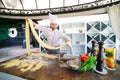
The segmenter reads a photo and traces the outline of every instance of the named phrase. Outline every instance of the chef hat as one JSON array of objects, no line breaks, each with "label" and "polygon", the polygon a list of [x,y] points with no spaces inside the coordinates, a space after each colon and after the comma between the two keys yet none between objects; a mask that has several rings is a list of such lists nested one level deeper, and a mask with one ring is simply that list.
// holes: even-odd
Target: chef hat
[{"label": "chef hat", "polygon": [[50,23],[56,23],[57,25],[57,16],[53,15],[50,13],[49,14]]}]

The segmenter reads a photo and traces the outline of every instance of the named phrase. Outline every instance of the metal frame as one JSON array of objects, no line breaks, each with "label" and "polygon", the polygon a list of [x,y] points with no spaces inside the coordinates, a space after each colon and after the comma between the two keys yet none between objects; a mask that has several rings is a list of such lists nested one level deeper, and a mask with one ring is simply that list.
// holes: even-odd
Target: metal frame
[{"label": "metal frame", "polygon": [[[84,4],[76,5],[72,6],[68,6],[56,8],[41,9],[31,10],[24,10],[24,6],[22,2],[22,0],[20,0],[21,4],[23,8],[23,10],[17,9],[11,9],[1,8],[0,10],[0,14],[9,15],[15,15],[19,16],[17,15],[23,16],[27,16],[25,15],[30,16],[34,15],[32,16],[37,15],[48,15],[48,13],[56,14],[67,13],[77,12],[89,10],[94,9],[106,7],[111,5],[120,3],[120,0],[112,2],[111,1],[113,0],[110,0],[106,2],[105,1],[107,0],[99,0],[97,1]],[[37,3],[36,1],[36,8],[38,8]],[[50,0],[49,0],[49,4],[50,4]]]},{"label": "metal frame", "polygon": [[2,0],[1,1],[1,2],[3,5],[5,9],[6,7],[3,2]]},{"label": "metal frame", "polygon": [[24,11],[24,7],[22,1],[23,0],[20,0],[20,2],[22,6],[22,7]]},{"label": "metal frame", "polygon": [[38,9],[38,7],[37,0],[35,0],[36,5],[36,9]]}]

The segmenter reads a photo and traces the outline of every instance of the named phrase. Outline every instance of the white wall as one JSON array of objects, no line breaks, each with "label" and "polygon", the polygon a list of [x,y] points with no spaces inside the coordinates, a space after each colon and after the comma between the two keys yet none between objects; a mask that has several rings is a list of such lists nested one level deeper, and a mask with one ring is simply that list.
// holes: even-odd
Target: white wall
[{"label": "white wall", "polygon": [[[64,23],[68,23],[77,22],[81,22],[94,21],[98,20],[99,21],[108,20],[109,18],[108,19],[108,14],[98,14],[100,15],[96,15],[82,16],[75,17],[63,18],[58,18],[58,22],[59,24]],[[50,22],[49,19],[45,19],[47,20],[38,21],[38,23],[42,26],[49,25]]]}]

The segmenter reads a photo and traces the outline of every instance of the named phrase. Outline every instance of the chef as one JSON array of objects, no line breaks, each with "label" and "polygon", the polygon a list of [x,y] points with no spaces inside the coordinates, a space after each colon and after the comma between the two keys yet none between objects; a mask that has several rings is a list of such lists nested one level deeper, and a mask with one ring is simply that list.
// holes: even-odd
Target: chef
[{"label": "chef", "polygon": [[[63,33],[58,30],[57,27],[58,27],[57,16],[53,15],[50,13],[49,14],[50,24],[50,28],[42,27],[38,24],[34,22],[33,23],[34,27],[39,30],[45,33],[47,38],[48,43],[50,46],[54,46],[55,47],[60,46],[60,39],[64,40],[66,42],[68,46],[71,46],[71,41],[70,37]],[[54,49],[56,50],[51,49],[53,50],[47,49],[47,52],[50,54],[59,54],[60,53],[60,49]]]}]

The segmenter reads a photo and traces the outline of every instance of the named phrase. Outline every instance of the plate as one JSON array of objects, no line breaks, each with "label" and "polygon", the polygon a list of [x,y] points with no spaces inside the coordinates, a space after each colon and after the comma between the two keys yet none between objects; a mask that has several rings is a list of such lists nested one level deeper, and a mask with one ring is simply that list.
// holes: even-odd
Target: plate
[{"label": "plate", "polygon": [[105,67],[106,69],[112,71],[116,71],[116,69],[114,68],[110,68],[106,66]]},{"label": "plate", "polygon": [[94,69],[97,73],[102,74],[104,75],[108,73],[106,69],[104,67],[102,72],[97,70],[95,69],[97,68]]}]

